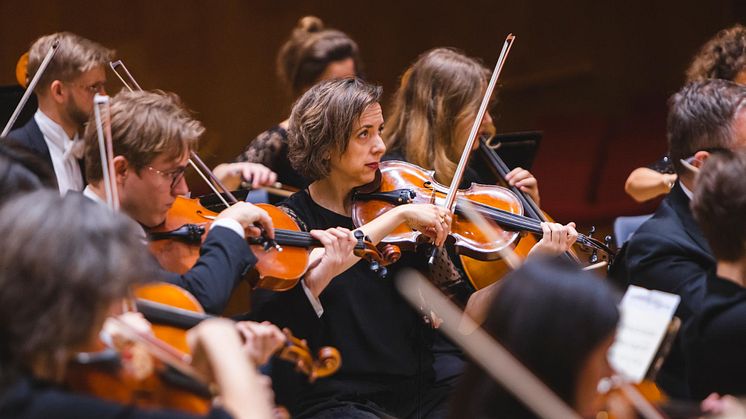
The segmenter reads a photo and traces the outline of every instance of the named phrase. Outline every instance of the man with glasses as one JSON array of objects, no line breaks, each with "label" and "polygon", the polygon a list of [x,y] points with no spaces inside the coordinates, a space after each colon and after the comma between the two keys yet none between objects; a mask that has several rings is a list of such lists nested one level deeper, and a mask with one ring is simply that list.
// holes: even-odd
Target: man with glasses
[{"label": "man with glasses", "polygon": [[[164,93],[123,91],[111,99],[111,128],[113,144],[112,177],[115,181],[121,210],[145,228],[157,227],[163,223],[177,196],[186,195],[189,191],[183,176],[191,150],[195,148],[204,128],[200,122],[192,118],[175,95]],[[257,261],[245,240],[245,234],[258,235],[260,225],[268,235],[272,235],[272,221],[264,210],[242,201],[221,212],[214,221],[201,248],[200,257],[194,267],[183,275],[163,272],[163,279],[191,291],[208,313],[221,314],[234,288],[242,277]],[[86,171],[89,183],[83,192],[85,196],[103,203],[106,197],[95,122],[92,118],[84,134]]]},{"label": "man with glasses", "polygon": [[[668,127],[669,154],[678,178],[669,195],[664,199],[653,217],[640,227],[621,251],[612,269],[611,275],[620,282],[677,294],[682,297],[676,314],[684,323],[700,311],[707,282],[715,275],[716,261],[709,246],[692,214],[690,202],[696,181],[696,172],[712,154],[724,149],[733,150],[746,147],[746,87],[729,81],[713,79],[687,84],[669,100]],[[658,376],[658,384],[672,397],[688,397],[684,362],[680,344],[675,343]]]},{"label": "man with glasses", "polygon": [[82,161],[82,145],[79,139],[84,126],[92,112],[94,93],[104,93],[104,85],[106,81],[105,66],[114,56],[114,51],[67,31],[40,37],[30,47],[27,71],[29,81],[33,77],[55,40],[59,40],[60,44],[55,54],[38,83],[35,90],[38,100],[38,109],[34,116],[24,126],[13,131],[9,135],[10,140],[28,148],[45,160],[55,175],[60,192],[64,194],[67,190],[81,191],[85,185]]}]

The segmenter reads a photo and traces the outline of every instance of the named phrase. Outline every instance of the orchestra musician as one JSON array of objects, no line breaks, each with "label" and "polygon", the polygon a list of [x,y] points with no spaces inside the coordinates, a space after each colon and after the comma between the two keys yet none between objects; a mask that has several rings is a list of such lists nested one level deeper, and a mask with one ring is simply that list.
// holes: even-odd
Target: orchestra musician
[{"label": "orchestra musician", "polygon": [[[0,211],[0,267],[0,312],[3,320],[0,325],[0,417],[7,418],[190,418],[195,416],[173,410],[145,409],[103,400],[90,395],[73,392],[64,385],[67,373],[79,352],[88,351],[99,338],[105,318],[120,314],[123,299],[128,296],[131,286],[152,278],[154,262],[140,242],[137,225],[129,219],[77,194],[60,197],[59,193],[47,189],[20,196],[5,204]],[[194,356],[193,366],[206,365],[205,373],[217,384],[220,405],[214,405],[206,416],[212,418],[271,418],[272,395],[265,380],[261,379],[251,359],[245,355],[235,326],[230,320],[218,319],[205,321],[189,332]]]},{"label": "orchestra musician", "polygon": [[[314,16],[305,16],[299,20],[291,35],[279,52],[277,59],[277,74],[290,96],[295,100],[314,84],[323,80],[361,75],[361,63],[359,49],[355,41],[343,32],[325,27],[321,19]],[[264,185],[270,185],[276,180],[285,185],[300,188],[306,187],[310,181],[293,168],[287,157],[288,147],[287,140],[288,118],[265,131],[249,142],[244,151],[236,158],[234,163],[222,164],[216,167],[214,172],[229,189],[238,188],[242,180],[250,180],[254,188]]]},{"label": "orchestra musician", "polygon": [[[489,79],[489,72],[479,61],[451,48],[436,48],[423,53],[402,75],[399,88],[394,97],[391,115],[384,131],[384,136],[388,152],[384,159],[403,160],[435,172],[436,181],[449,186],[462,153]],[[577,237],[573,223],[563,226],[556,223],[543,223],[544,237],[530,252],[549,254],[560,254],[569,249]],[[519,167],[509,171],[505,180],[511,186],[515,186],[527,194],[538,204],[540,200],[537,179],[528,171]],[[460,277],[458,258],[452,257],[454,264],[449,264],[446,257],[440,257],[432,269],[431,276],[447,275]],[[460,186],[467,189],[472,183],[489,183],[472,168],[468,167]],[[488,111],[481,122],[480,133],[490,136],[495,135],[495,127]],[[455,278],[435,279],[436,283],[453,283]]]},{"label": "orchestra musician", "polygon": [[56,182],[62,195],[68,190],[82,191],[85,185],[84,169],[82,161],[82,137],[84,126],[93,112],[93,98],[96,93],[105,93],[104,86],[106,82],[105,67],[114,55],[114,51],[106,48],[94,42],[69,32],[61,32],[39,37],[30,47],[27,71],[29,79],[33,77],[54,41],[60,41],[56,52],[34,90],[38,100],[38,109],[34,115],[24,126],[10,132],[8,136],[11,141],[25,146],[41,157],[55,174]]},{"label": "orchestra musician", "polygon": [[[740,84],[746,84],[746,27],[740,24],[736,24],[732,27],[721,30],[714,37],[704,44],[695,56],[686,72],[686,83],[711,79],[720,79],[733,81]],[[649,166],[637,168],[630,174],[625,183],[625,192],[640,203],[668,193],[674,186],[676,179],[676,174],[667,157]]]},{"label": "orchestra musician", "polygon": [[[733,150],[746,147],[746,87],[729,81],[711,79],[689,84],[672,96],[669,103],[668,128],[669,153],[678,176],[677,182],[654,215],[639,228],[618,254],[610,273],[618,282],[678,294],[681,298],[675,315],[685,323],[701,309],[707,283],[715,278],[716,260],[690,209],[690,199],[697,180],[691,167],[700,167],[711,154],[721,149]],[[684,359],[677,339],[657,378],[658,386],[672,397],[688,398]]]},{"label": "orchestra musician", "polygon": [[691,204],[692,212],[709,244],[716,259],[716,275],[707,279],[699,311],[693,315],[682,334],[682,344],[686,357],[686,364],[691,396],[702,399],[711,393],[746,395],[746,383],[743,379],[746,369],[742,358],[746,345],[746,337],[743,332],[746,328],[746,224],[744,218],[746,211],[746,184],[742,181],[746,175],[746,149],[733,152],[723,150],[712,154],[699,172]]},{"label": "orchestra musician", "polygon": [[[188,194],[188,189],[184,177],[190,151],[196,148],[198,140],[204,131],[202,124],[191,116],[176,95],[159,92],[132,92],[122,91],[111,99],[111,127],[113,147],[113,165],[121,210],[145,228],[155,227],[163,223],[177,196]],[[233,290],[246,272],[254,266],[256,258],[245,241],[246,234],[259,234],[254,224],[261,225],[271,235],[273,223],[265,211],[248,203],[240,202],[221,212],[216,218],[201,248],[200,257],[194,267],[182,275],[163,271],[161,276],[166,281],[180,286],[193,294],[207,313],[221,314]],[[97,135],[94,121],[85,132],[86,171],[89,183],[83,192],[85,196],[102,203],[107,202]],[[140,237],[145,241],[145,233],[141,230]]]},{"label": "orchestra musician", "polygon": [[[391,279],[399,268],[411,265],[406,254],[390,268],[388,277],[382,279],[363,261],[351,254],[354,240],[349,230],[336,246],[312,253],[312,265],[318,261],[318,268],[304,276],[300,285],[289,291],[263,296],[255,302],[254,312],[307,337],[312,348],[327,345],[338,347],[344,358],[341,368],[334,376],[318,380],[297,390],[298,399],[293,413],[302,418],[444,417],[449,387],[433,387],[432,355],[428,343],[431,329],[397,292]],[[289,158],[296,170],[313,181],[307,188],[294,194],[281,205],[307,229],[326,229],[335,225],[354,230],[351,214],[351,197],[353,189],[373,181],[385,148],[381,135],[384,123],[380,103],[381,89],[354,78],[323,81],[306,91],[293,108],[289,123]],[[436,244],[442,244],[450,227],[451,215],[445,209],[429,204],[410,204],[397,206],[359,229],[375,244],[403,222],[428,236]]]},{"label": "orchestra musician", "polygon": [[[614,339],[620,316],[617,306],[619,298],[608,284],[568,263],[540,259],[528,262],[502,279],[499,292],[495,293],[483,328],[566,403],[583,417],[594,417],[598,394],[597,387],[600,380],[611,375],[612,371],[606,355]],[[449,417],[456,418],[525,418],[534,417],[530,410],[480,368],[471,364],[466,370],[452,400]]]}]

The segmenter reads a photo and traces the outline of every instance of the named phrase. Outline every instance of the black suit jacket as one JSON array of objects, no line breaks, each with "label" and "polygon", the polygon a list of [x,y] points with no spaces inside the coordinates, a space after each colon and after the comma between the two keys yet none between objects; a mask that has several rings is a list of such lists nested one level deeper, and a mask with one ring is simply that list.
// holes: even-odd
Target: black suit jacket
[{"label": "black suit jacket", "polygon": [[185,289],[195,296],[207,313],[216,314],[221,314],[226,306],[234,288],[247,272],[256,264],[257,260],[244,239],[227,228],[218,226],[210,230],[200,249],[200,256],[194,267],[182,275],[163,270],[161,276],[165,281],[179,286]]},{"label": "black suit jacket", "polygon": [[[40,129],[33,116],[25,125],[12,131],[8,135],[8,142],[20,145],[28,149],[41,158],[45,162],[46,162],[51,173],[55,175],[55,183],[57,180],[48,146]],[[85,185],[84,165],[82,160],[78,160],[82,172],[84,176],[83,185]]]},{"label": "black suit jacket", "polygon": [[[650,289],[659,290],[679,295],[681,299],[676,314],[684,323],[701,309],[707,281],[715,276],[716,261],[709,246],[693,216],[689,206],[689,200],[678,182],[662,203],[652,218],[645,222],[634,234],[621,251],[611,274],[617,282],[636,285]],[[658,384],[673,397],[688,397],[688,390],[684,361],[681,345],[678,338],[659,374]]]},{"label": "black suit jacket", "polygon": [[721,278],[708,279],[707,287],[701,310],[688,323],[682,332],[682,336],[691,395],[700,401],[713,392],[723,394],[742,395],[746,394],[746,363],[743,358],[746,351],[746,289],[735,283]]}]

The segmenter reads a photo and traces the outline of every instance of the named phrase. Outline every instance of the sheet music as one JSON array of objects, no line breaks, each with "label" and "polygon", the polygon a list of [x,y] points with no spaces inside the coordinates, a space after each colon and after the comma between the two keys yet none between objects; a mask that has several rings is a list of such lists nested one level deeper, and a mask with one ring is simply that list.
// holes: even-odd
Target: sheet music
[{"label": "sheet music", "polygon": [[609,352],[609,360],[615,371],[631,382],[638,383],[643,380],[660,346],[680,300],[678,295],[643,288],[630,285],[620,304],[621,320],[617,332],[616,339]]}]

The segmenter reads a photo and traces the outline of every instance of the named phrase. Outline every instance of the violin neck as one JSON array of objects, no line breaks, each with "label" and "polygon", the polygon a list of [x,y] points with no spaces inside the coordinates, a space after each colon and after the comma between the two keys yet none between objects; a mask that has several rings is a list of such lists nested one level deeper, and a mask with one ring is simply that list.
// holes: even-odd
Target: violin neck
[{"label": "violin neck", "polygon": [[136,301],[136,309],[143,314],[147,320],[153,323],[167,325],[186,330],[196,326],[201,322],[214,316],[183,309],[168,305],[144,299],[137,298]]},{"label": "violin neck", "polygon": [[[469,201],[475,207],[478,212],[487,218],[492,220],[505,229],[512,231],[523,231],[533,233],[539,235],[543,235],[543,230],[541,226],[541,221],[536,220],[522,215],[515,214],[477,202]],[[582,234],[578,234],[577,242],[582,245],[600,249],[606,251],[593,239]],[[456,210],[456,214],[462,214],[457,203]]]}]

